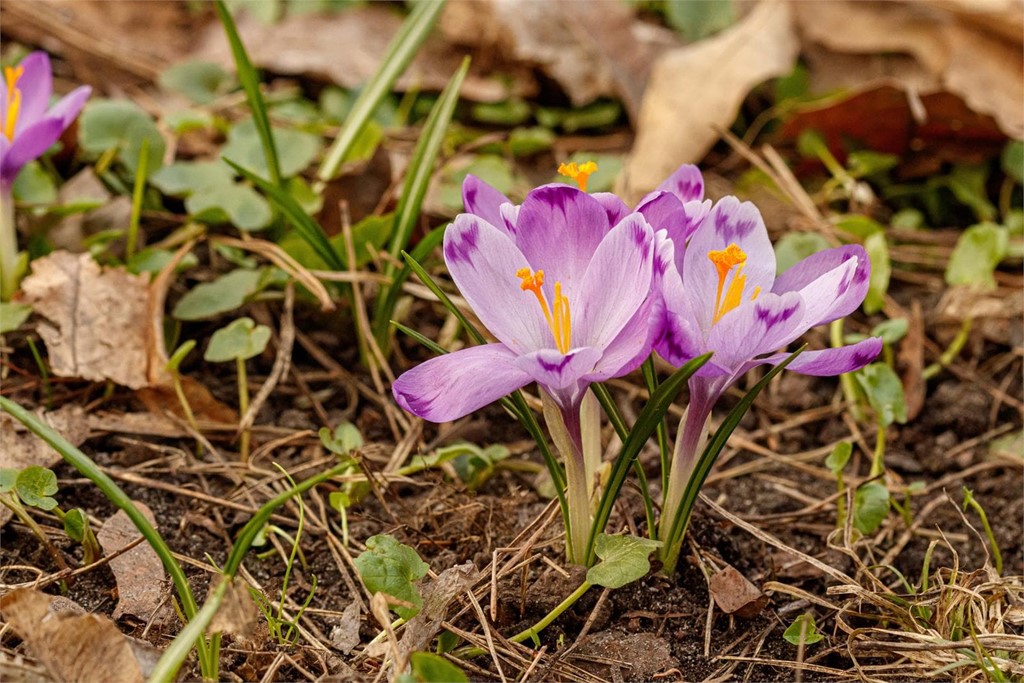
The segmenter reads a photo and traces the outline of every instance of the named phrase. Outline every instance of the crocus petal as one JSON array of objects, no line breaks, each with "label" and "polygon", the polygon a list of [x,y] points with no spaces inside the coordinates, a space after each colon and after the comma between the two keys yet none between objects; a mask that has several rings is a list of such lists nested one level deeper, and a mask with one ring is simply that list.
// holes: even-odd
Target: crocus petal
[{"label": "crocus petal", "polygon": [[601,350],[591,347],[574,348],[564,355],[553,349],[544,349],[518,357],[515,361],[517,367],[529,375],[551,394],[559,399],[563,406],[573,403],[586,387],[580,387],[581,379],[590,373],[601,356]]},{"label": "crocus petal", "polygon": [[572,333],[574,345],[594,346],[602,349],[610,344],[650,294],[652,277],[655,239],[654,232],[640,214],[631,214],[604,237],[598,246],[580,285],[573,293],[577,299],[570,299],[570,307],[573,316]]},{"label": "crocus petal", "polygon": [[46,116],[53,118],[58,118],[62,121],[62,125],[64,129],[70,126],[74,119],[77,117],[91,93],[91,89],[88,85],[77,88],[65,96],[50,109]]},{"label": "crocus petal", "polygon": [[660,277],[658,282],[660,298],[656,308],[653,313],[656,318],[654,323],[658,328],[658,334],[654,342],[655,349],[666,361],[675,366],[680,366],[692,358],[705,352],[706,348],[705,336],[695,319],[679,273],[675,268],[668,268]]},{"label": "crocus petal", "polygon": [[479,217],[461,213],[445,232],[443,250],[449,271],[460,291],[485,326],[501,341],[519,355],[542,348],[554,348],[555,342],[543,316],[542,309],[531,292],[523,291],[520,287],[521,281],[516,274],[519,269],[529,267],[526,258],[515,245],[508,234]]},{"label": "crocus petal", "polygon": [[589,195],[604,207],[608,215],[608,219],[609,225],[614,226],[632,212],[628,205],[613,193],[607,192],[596,192]]},{"label": "crocus petal", "polygon": [[46,113],[52,92],[52,74],[49,56],[44,52],[36,51],[25,57],[18,65],[24,69],[23,73],[18,82],[18,87],[21,92],[21,104],[16,135],[20,135],[23,130],[37,121]]},{"label": "crocus petal", "polygon": [[[709,252],[723,250],[731,244],[737,245],[747,256],[742,271],[746,283],[742,298],[748,301],[759,287],[761,292],[770,292],[775,276],[776,262],[773,248],[760,213],[751,202],[740,202],[736,197],[727,196],[714,205],[710,214],[692,236],[685,250],[683,275],[692,310],[700,326],[707,331],[711,325],[718,291],[719,277],[716,267],[709,259]],[[732,281],[738,267],[727,275],[727,283]],[[733,314],[729,312],[723,320]]]},{"label": "crocus petal", "polygon": [[397,377],[391,389],[398,404],[411,413],[434,422],[444,422],[457,419],[493,402],[529,383],[531,376],[516,366],[516,355],[502,344],[489,344],[465,349],[431,359]]},{"label": "crocus petal", "polygon": [[870,261],[864,248],[859,245],[848,245],[822,251],[812,255],[791,267],[776,279],[772,291],[778,293],[797,290],[805,300],[805,321],[808,328],[840,318],[856,310],[866,295],[870,274]]},{"label": "crocus petal", "polygon": [[502,193],[475,175],[468,174],[463,181],[462,194],[465,212],[481,217],[493,226],[500,228],[505,228],[505,223],[501,215],[501,204],[511,203],[509,199]]},{"label": "crocus petal", "polygon": [[567,185],[553,184],[540,187],[529,193],[519,211],[515,242],[535,270],[545,270],[547,287],[557,281],[561,281],[564,290],[575,291],[596,249],[611,227],[605,207],[590,195]]},{"label": "crocus petal", "polygon": [[704,187],[702,174],[697,166],[689,164],[682,165],[659,185],[657,190],[669,192],[676,196],[681,202],[687,202],[704,199]]},{"label": "crocus petal", "polygon": [[18,133],[0,160],[0,173],[4,180],[12,180],[19,170],[28,162],[37,158],[59,139],[63,129],[62,120],[55,118],[45,118]]},{"label": "crocus petal", "polygon": [[[848,346],[803,352],[785,368],[805,375],[824,376],[832,376],[854,371],[864,367],[878,356],[882,349],[882,342],[880,338],[872,337]],[[776,365],[788,357],[789,353],[779,353],[751,361],[749,367],[765,364]]]},{"label": "crocus petal", "polygon": [[715,324],[708,335],[707,347],[715,351],[715,362],[723,367],[736,368],[753,357],[782,347],[797,338],[806,328],[802,327],[804,300],[796,293],[788,292],[781,295],[770,293],[761,295],[757,300],[742,305]]},{"label": "crocus petal", "polygon": [[652,296],[643,303],[634,315],[623,327],[616,338],[606,346],[593,371],[584,378],[589,382],[599,382],[615,377],[620,377],[634,371],[650,354],[655,340],[660,334],[659,317],[656,311],[660,310],[660,298]]},{"label": "crocus petal", "polygon": [[676,246],[674,263],[677,270],[682,274],[684,266],[685,245],[709,213],[712,205],[711,201],[682,203],[674,194],[662,191],[656,191],[648,195],[637,207],[637,211],[643,215],[655,230],[665,230]]}]

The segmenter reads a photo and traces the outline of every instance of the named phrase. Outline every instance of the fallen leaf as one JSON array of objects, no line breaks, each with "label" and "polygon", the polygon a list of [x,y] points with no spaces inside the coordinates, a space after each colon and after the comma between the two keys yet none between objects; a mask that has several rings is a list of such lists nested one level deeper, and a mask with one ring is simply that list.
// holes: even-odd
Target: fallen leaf
[{"label": "fallen leaf", "polygon": [[230,633],[245,639],[251,638],[256,629],[259,612],[249,592],[247,584],[242,579],[235,579],[227,589],[225,596],[209,627],[210,632]]},{"label": "fallen leaf", "polygon": [[712,575],[708,583],[709,590],[715,602],[722,611],[728,614],[733,614],[745,618],[752,618],[761,612],[767,604],[768,598],[753,584],[732,566],[727,566],[723,570]]},{"label": "fallen leaf", "polygon": [[129,638],[120,632],[112,621],[100,615],[85,613],[84,609],[66,598],[52,596],[23,588],[7,595],[0,602],[4,619],[24,641],[34,656],[42,662],[50,674],[57,680],[72,683],[106,683],[113,680],[122,683],[140,683],[148,676],[157,660],[155,649],[146,643]]},{"label": "fallen leaf", "polygon": [[56,376],[81,378],[96,381],[111,381],[135,389],[148,385],[147,326],[148,274],[133,275],[120,268],[102,269],[88,253],[78,254],[58,251],[32,262],[32,272],[22,283],[23,300],[50,322],[39,324],[39,332],[47,347],[51,369]]},{"label": "fallen leaf", "polygon": [[[0,469],[12,468],[20,470],[32,465],[36,465],[48,468],[62,460],[60,454],[48,444],[4,412],[0,417]],[[81,406],[76,404],[68,404],[54,411],[46,412],[38,411],[37,415],[76,447],[84,442],[89,435],[90,429],[85,412]],[[12,512],[5,506],[0,506],[0,527],[10,519]]]},{"label": "fallen leaf", "polygon": [[[112,615],[113,620],[129,614],[147,622],[165,623],[172,618],[171,601],[166,598],[167,579],[161,560],[147,543],[143,542],[110,560],[109,565],[117,583],[118,601]],[[141,535],[135,525],[121,509],[106,520],[96,535],[105,554],[111,555],[138,539]],[[152,511],[143,503],[136,500],[135,505],[155,527],[156,523]]]},{"label": "fallen leaf", "polygon": [[400,661],[405,661],[413,652],[426,649],[432,639],[437,635],[446,616],[449,604],[458,594],[468,589],[476,579],[477,571],[471,562],[445,569],[436,579],[423,589],[423,607],[407,624],[398,646],[400,654]]},{"label": "fallen leaf", "polygon": [[361,641],[359,632],[362,621],[359,601],[353,601],[343,611],[337,623],[331,628],[330,637],[332,646],[343,654],[349,654]]},{"label": "fallen leaf", "polygon": [[[579,641],[572,653],[573,663],[607,680],[620,681],[646,681],[657,680],[657,674],[679,667],[679,662],[672,654],[672,648],[667,639],[651,633],[629,633],[620,628],[613,628],[588,635]],[[625,671],[617,671],[621,666]],[[609,676],[609,666],[612,670]]]},{"label": "fallen leaf", "polygon": [[[376,71],[385,55],[389,43],[402,24],[402,16],[384,4],[370,3],[330,14],[308,13],[287,16],[271,25],[265,24],[246,12],[235,18],[239,33],[253,64],[279,74],[303,76],[327,80],[346,88],[356,88],[366,83]],[[458,68],[463,56],[443,40],[433,36],[427,40],[405,72],[396,82],[396,89],[402,91],[412,88],[440,91]],[[209,26],[187,58],[209,61],[233,71],[234,65],[223,29],[215,23]],[[509,85],[494,78],[484,77],[474,64],[459,93],[464,97],[479,101],[501,101],[512,95]]]},{"label": "fallen leaf", "polygon": [[752,88],[770,78],[785,75],[792,70],[799,51],[799,43],[792,24],[791,4],[772,1],[760,2],[741,22],[709,39],[665,53],[654,66],[639,114],[636,142],[621,179],[627,198],[635,200],[655,187],[682,163],[695,163],[701,160],[719,137],[716,127],[727,128],[735,118],[743,101]]}]

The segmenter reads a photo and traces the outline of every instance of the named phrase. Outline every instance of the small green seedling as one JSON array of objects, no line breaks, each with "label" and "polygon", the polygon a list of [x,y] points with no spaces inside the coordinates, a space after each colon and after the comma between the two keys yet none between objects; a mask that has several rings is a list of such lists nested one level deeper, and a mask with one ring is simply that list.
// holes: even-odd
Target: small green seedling
[{"label": "small green seedling", "polygon": [[[326,427],[320,429],[319,435],[321,442],[327,450],[338,455],[342,462],[350,461],[350,467],[345,474],[359,472],[358,450],[364,445],[363,437],[356,426],[344,420],[333,431]],[[328,499],[329,505],[338,512],[341,520],[343,544],[347,547],[349,543],[347,509],[366,494],[369,488],[365,481],[346,481],[342,490],[331,492]]]},{"label": "small green seedling", "polygon": [[58,492],[57,477],[53,471],[36,465],[19,470],[12,468],[0,469],[0,502],[14,513],[41,541],[61,569],[67,568],[63,558],[43,531],[27,512],[26,507],[34,507],[54,514],[60,519],[69,538],[81,545],[83,549],[83,564],[92,564],[101,554],[98,543],[84,511],[77,507],[65,513],[52,496]]},{"label": "small green seedling", "polygon": [[[250,318],[244,317],[236,320],[213,334],[204,356],[205,360],[213,362],[225,362],[233,360],[236,362],[239,398],[239,411],[243,416],[249,408],[249,393],[245,361],[263,352],[271,336],[270,327],[258,325]],[[240,439],[240,454],[243,462],[248,462],[251,431],[244,429]]]},{"label": "small green seedling", "polygon": [[965,486],[963,489],[964,496],[963,509],[965,513],[969,506],[979,515],[991,548],[997,574],[1002,575],[1003,569],[1003,560],[1001,552],[996,540],[994,533],[983,508],[974,497],[972,491]]},{"label": "small green seedling", "polygon": [[843,478],[843,472],[849,461],[852,454],[852,444],[846,441],[838,443],[826,458],[824,464],[836,478],[838,496],[837,503],[837,528],[844,528],[846,520],[846,501],[845,492],[846,488]]},{"label": "small green seedling", "polygon": [[425,652],[414,652],[410,657],[410,671],[400,675],[394,679],[396,683],[467,683],[468,679],[465,673],[458,667],[439,655]]},{"label": "small green seedling", "polygon": [[824,639],[824,635],[817,630],[814,618],[810,612],[799,615],[793,622],[783,633],[783,638],[788,642],[794,645],[800,646],[801,644],[808,645],[814,644]]},{"label": "small green seedling", "polygon": [[415,583],[426,575],[429,566],[422,561],[414,549],[397,541],[394,537],[385,534],[372,536],[366,542],[366,551],[355,558],[354,563],[364,583],[371,593],[383,593],[411,606],[394,606],[393,610],[403,619],[408,620],[417,614],[422,606],[422,599]]},{"label": "small green seedling", "polygon": [[[165,367],[171,376],[177,398],[188,423],[195,433],[199,435],[199,428],[193,411],[183,389],[179,368],[184,359],[196,345],[195,340],[187,340],[172,354]],[[197,453],[201,452],[202,446],[197,441]]]}]

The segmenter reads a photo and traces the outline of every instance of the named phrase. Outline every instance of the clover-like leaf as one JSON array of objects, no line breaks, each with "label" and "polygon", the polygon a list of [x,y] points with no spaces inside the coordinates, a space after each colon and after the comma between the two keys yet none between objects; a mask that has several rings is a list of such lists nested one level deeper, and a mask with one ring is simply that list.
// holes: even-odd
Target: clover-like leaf
[{"label": "clover-like leaf", "polygon": [[220,160],[213,161],[185,162],[175,162],[159,170],[151,177],[150,182],[162,192],[167,195],[184,197],[194,193],[215,188],[227,187],[233,184],[235,176],[234,171]]},{"label": "clover-like leaf", "polygon": [[963,284],[991,290],[995,288],[994,270],[1009,251],[1009,231],[1004,227],[991,223],[981,223],[967,228],[960,237],[950,257],[944,277],[949,285]]},{"label": "clover-like leaf", "polygon": [[399,616],[407,620],[416,615],[423,603],[417,588],[413,582],[425,576],[429,567],[426,563],[422,561],[414,549],[398,542],[395,538],[389,535],[375,535],[366,540],[367,550],[354,559],[354,563],[363,581],[371,592],[380,592],[409,603],[414,604],[415,608],[397,606],[393,609]]},{"label": "clover-like leaf", "polygon": [[262,325],[257,325],[251,318],[243,317],[214,332],[204,355],[204,359],[211,362],[223,362],[235,360],[245,360],[262,353],[270,339],[271,331],[269,327]]},{"label": "clover-like leaf", "polygon": [[[321,139],[317,136],[309,133],[288,129],[273,127],[272,132],[279,159],[280,170],[282,177],[287,178],[296,175],[307,168],[319,153],[322,147]],[[264,178],[269,178],[269,171],[255,122],[251,118],[243,121],[232,127],[228,134],[227,141],[221,150],[221,156],[230,160]]]},{"label": "clover-like leaf", "polygon": [[176,319],[189,321],[211,318],[242,306],[248,298],[260,291],[268,282],[266,269],[237,269],[226,274],[211,282],[197,285],[180,299],[172,310],[172,314]]},{"label": "clover-like leaf", "polygon": [[614,589],[624,586],[645,576],[650,571],[649,554],[662,545],[659,541],[627,535],[616,535],[600,534],[596,541],[595,552],[602,560],[587,572],[587,581],[592,584]]},{"label": "clover-like leaf", "polygon": [[216,187],[193,193],[186,199],[185,208],[193,218],[204,223],[213,224],[230,223],[242,230],[251,232],[261,230],[268,227],[273,217],[270,207],[266,200],[251,187],[243,184],[237,183]]},{"label": "clover-like leaf", "polygon": [[199,60],[190,60],[173,65],[162,72],[159,77],[159,84],[165,88],[182,94],[197,104],[208,104],[237,88],[237,81],[233,76],[216,63]]},{"label": "clover-like leaf", "polygon": [[415,683],[466,683],[468,679],[465,673],[458,667],[439,655],[426,652],[414,652],[410,657],[410,663],[411,671],[409,675]]},{"label": "clover-like leaf", "polygon": [[852,444],[848,441],[842,441],[837,444],[826,458],[824,464],[834,476],[838,477],[845,468],[852,454]]},{"label": "clover-like leaf", "polygon": [[357,427],[349,422],[343,420],[333,431],[326,427],[322,428],[319,432],[319,437],[325,448],[338,455],[347,456],[354,450],[363,446],[364,442],[363,438]]},{"label": "clover-like leaf", "polygon": [[907,421],[907,410],[902,383],[893,369],[884,363],[872,363],[856,373],[855,375],[879,421],[884,428],[895,422],[902,424]]},{"label": "clover-like leaf", "polygon": [[876,530],[888,514],[890,507],[890,498],[889,493],[885,485],[875,480],[861,485],[856,491],[854,498],[853,526],[863,534],[870,534]]},{"label": "clover-like leaf", "polygon": [[0,493],[6,493],[12,491],[15,487],[19,471],[17,468],[0,468]]},{"label": "clover-like leaf", "polygon": [[22,470],[18,473],[15,484],[15,489],[20,499],[27,505],[48,511],[57,507],[57,501],[50,496],[58,492],[57,477],[51,470],[34,464]]},{"label": "clover-like leaf", "polygon": [[83,511],[79,508],[74,508],[65,514],[63,521],[65,532],[71,539],[79,543],[83,542],[86,536],[86,531],[88,527],[88,519]]},{"label": "clover-like leaf", "polygon": [[783,632],[783,638],[788,642],[794,645],[798,645],[802,642],[806,645],[814,644],[822,640],[825,636],[817,630],[813,615],[809,613],[804,613],[797,617],[789,627]]},{"label": "clover-like leaf", "polygon": [[140,154],[144,140],[149,142],[147,176],[151,176],[161,166],[166,144],[150,115],[129,100],[109,100],[95,99],[87,104],[79,120],[79,142],[83,150],[97,157],[111,149],[117,149],[117,157],[132,177],[136,174]]}]

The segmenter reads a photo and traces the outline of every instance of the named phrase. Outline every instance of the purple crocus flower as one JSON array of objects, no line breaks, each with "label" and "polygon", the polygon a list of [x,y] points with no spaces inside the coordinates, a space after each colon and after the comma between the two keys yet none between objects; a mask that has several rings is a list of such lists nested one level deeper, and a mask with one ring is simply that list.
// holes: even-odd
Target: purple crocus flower
[{"label": "purple crocus flower", "polygon": [[671,244],[663,232],[656,233],[641,213],[609,211],[606,201],[564,184],[545,185],[530,192],[521,206],[514,206],[495,191],[492,200],[476,206],[474,192],[487,192],[490,187],[470,180],[464,188],[471,213],[460,214],[446,231],[443,252],[448,269],[460,291],[497,342],[473,347],[432,359],[401,375],[392,386],[397,403],[415,415],[437,422],[457,419],[535,381],[541,386],[547,424],[565,463],[568,552],[570,560],[583,561],[590,525],[593,461],[590,431],[596,423],[592,410],[583,409],[588,385],[632,372],[650,353],[653,340],[651,328],[656,274],[667,270]]},{"label": "purple crocus flower", "polygon": [[42,52],[33,52],[24,58],[17,66],[4,68],[4,87],[0,89],[0,300],[8,301],[17,288],[18,272],[23,269],[25,261],[19,262],[12,196],[13,182],[24,165],[41,155],[56,142],[79,113],[91,91],[87,86],[78,88],[50,107],[52,91],[52,75],[48,56]]},{"label": "purple crocus flower", "polygon": [[61,134],[69,127],[82,108],[91,91],[88,86],[78,87],[51,107],[52,77],[50,62],[46,53],[37,51],[26,56],[17,66],[4,68],[4,87],[0,92],[0,184],[8,189],[20,170],[25,164],[41,155],[60,138]]},{"label": "purple crocus flower", "polygon": [[[762,218],[755,205],[728,196],[717,203],[688,243],[674,242],[674,265],[661,279],[662,296],[655,348],[664,359],[677,366],[710,350],[714,355],[689,382],[690,401],[678,438],[663,507],[662,534],[666,553],[674,552],[667,535],[685,487],[705,440],[707,422],[715,402],[730,385],[754,366],[781,363],[789,354],[774,352],[792,342],[809,329],[847,315],[861,305],[868,288],[870,264],[866,251],[859,245],[843,246],[815,253],[776,277],[776,258]],[[803,352],[786,367],[802,374],[826,376],[860,369],[879,355],[882,345],[879,338],[870,338],[850,346]]]}]

